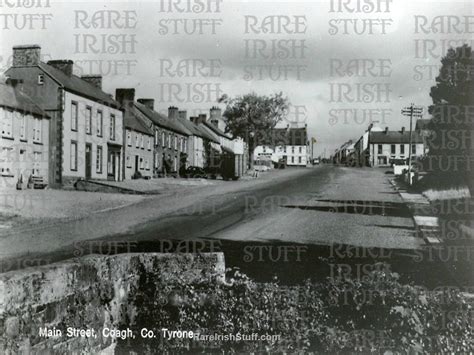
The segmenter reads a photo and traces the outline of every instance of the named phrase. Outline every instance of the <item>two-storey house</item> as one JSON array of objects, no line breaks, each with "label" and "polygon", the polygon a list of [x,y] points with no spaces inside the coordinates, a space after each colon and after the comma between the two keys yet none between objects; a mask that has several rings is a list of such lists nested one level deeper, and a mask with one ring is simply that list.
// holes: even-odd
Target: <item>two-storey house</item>
[{"label": "two-storey house", "polygon": [[55,60],[44,63],[40,60],[41,54],[41,48],[36,45],[27,45],[13,47],[13,66],[7,70],[6,74],[9,78],[17,80],[21,89],[39,103],[46,113],[51,117],[49,136],[49,179],[50,185],[60,186],[71,185],[79,179],[105,179],[118,181],[122,179],[123,113],[119,104],[108,94],[103,91],[101,87],[102,79],[100,75],[80,77],[73,74],[73,60]]},{"label": "two-storey house", "polygon": [[44,184],[48,184],[49,117],[35,101],[15,87],[16,82],[11,80],[7,83],[0,83],[0,124],[1,128],[0,147],[0,187],[13,188],[17,183],[21,183],[21,188],[25,187],[31,177],[41,178]]}]

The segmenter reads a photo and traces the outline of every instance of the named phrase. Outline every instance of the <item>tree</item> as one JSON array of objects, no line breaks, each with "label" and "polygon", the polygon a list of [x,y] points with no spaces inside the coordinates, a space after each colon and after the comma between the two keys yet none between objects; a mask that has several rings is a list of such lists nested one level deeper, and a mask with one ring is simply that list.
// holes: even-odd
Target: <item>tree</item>
[{"label": "tree", "polygon": [[253,167],[253,153],[255,148],[259,143],[271,141],[272,131],[278,122],[282,121],[288,111],[289,101],[281,92],[270,96],[260,95],[253,93],[231,98],[225,95],[218,101],[226,104],[226,108],[223,114],[227,124],[226,132],[230,133],[235,137],[240,137],[247,143],[248,147],[249,159],[250,167]]},{"label": "tree", "polygon": [[471,170],[474,166],[473,155],[473,148],[474,98],[473,94],[474,82],[474,53],[470,46],[464,45],[455,49],[450,48],[444,58],[442,58],[440,71],[436,81],[436,85],[431,88],[431,96],[433,103],[429,108],[432,119],[429,126],[431,133],[427,141],[429,152],[425,164],[426,169],[429,173],[429,181],[432,186],[447,188],[461,185],[468,186],[472,189],[472,174]]}]

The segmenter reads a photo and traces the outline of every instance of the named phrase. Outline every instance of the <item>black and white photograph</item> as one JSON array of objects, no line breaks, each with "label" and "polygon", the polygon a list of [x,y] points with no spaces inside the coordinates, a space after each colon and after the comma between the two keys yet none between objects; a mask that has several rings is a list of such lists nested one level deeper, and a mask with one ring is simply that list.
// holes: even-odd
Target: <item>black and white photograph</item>
[{"label": "black and white photograph", "polygon": [[465,0],[0,0],[0,354],[131,354],[474,354],[474,1]]}]

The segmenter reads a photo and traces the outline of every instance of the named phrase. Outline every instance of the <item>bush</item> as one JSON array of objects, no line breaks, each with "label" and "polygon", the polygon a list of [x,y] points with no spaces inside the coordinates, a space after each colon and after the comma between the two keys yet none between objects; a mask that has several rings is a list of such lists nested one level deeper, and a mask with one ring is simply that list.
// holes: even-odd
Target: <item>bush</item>
[{"label": "bush", "polygon": [[[428,353],[437,352],[466,352],[474,350],[474,341],[472,335],[472,308],[459,291],[431,292],[409,285],[399,284],[398,275],[383,268],[378,268],[361,280],[345,277],[329,279],[324,283],[316,283],[309,281],[297,286],[282,286],[278,282],[256,283],[237,270],[230,271],[226,282],[219,281],[217,277],[204,276],[200,282],[188,284],[178,280],[171,283],[149,275],[141,275],[140,286],[133,302],[138,312],[131,322],[131,327],[138,335],[142,328],[153,329],[158,337],[151,339],[137,339],[120,344],[121,349],[132,349],[141,353],[153,353],[158,349],[163,353],[176,351],[185,352],[247,353],[254,352],[278,353],[309,352],[392,352],[419,351]],[[191,330],[202,334],[281,335],[281,340],[268,339],[259,341],[227,341],[220,339],[206,342],[188,339],[178,339],[164,340],[161,335],[161,328],[172,330]]]}]

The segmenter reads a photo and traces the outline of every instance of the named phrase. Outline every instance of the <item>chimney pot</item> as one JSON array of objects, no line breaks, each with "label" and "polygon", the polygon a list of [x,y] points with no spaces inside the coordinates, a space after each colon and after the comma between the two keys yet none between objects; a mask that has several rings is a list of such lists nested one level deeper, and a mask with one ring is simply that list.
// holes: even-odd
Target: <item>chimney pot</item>
[{"label": "chimney pot", "polygon": [[405,131],[405,127],[402,127],[401,131],[402,133],[402,135]]},{"label": "chimney pot", "polygon": [[389,134],[388,133],[389,128],[387,127],[385,127],[385,134]]},{"label": "chimney pot", "polygon": [[13,46],[13,61],[12,66],[15,67],[30,66],[34,66],[38,65],[40,61],[41,51],[41,47],[38,45],[22,45],[18,46]]},{"label": "chimney pot", "polygon": [[198,123],[205,123],[207,119],[207,115],[205,114],[199,114],[198,119]]},{"label": "chimney pot", "polygon": [[102,89],[102,76],[97,74],[98,75],[85,75],[81,76],[81,79],[96,87],[100,89]]},{"label": "chimney pot", "polygon": [[73,66],[74,62],[71,60],[51,60],[47,62],[47,64],[61,71],[67,75],[68,76],[72,76],[73,70]]},{"label": "chimney pot", "polygon": [[137,101],[145,106],[151,110],[154,110],[154,99],[141,98],[137,100]]}]

